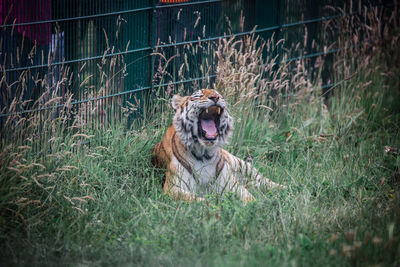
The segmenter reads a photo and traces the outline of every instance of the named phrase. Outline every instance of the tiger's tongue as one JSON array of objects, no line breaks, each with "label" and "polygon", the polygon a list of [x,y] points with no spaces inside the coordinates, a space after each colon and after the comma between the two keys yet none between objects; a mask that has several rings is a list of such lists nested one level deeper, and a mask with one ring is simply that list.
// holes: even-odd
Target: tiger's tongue
[{"label": "tiger's tongue", "polygon": [[203,120],[205,119],[201,120],[201,126],[204,132],[205,130],[206,134],[206,137],[209,138],[215,138],[217,134],[217,131],[216,126],[214,120]]}]

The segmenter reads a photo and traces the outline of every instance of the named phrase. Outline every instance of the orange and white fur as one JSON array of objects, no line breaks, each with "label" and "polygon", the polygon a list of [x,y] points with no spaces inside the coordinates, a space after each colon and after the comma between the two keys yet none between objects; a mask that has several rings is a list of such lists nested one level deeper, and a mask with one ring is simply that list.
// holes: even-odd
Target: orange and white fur
[{"label": "orange and white fur", "polygon": [[166,179],[164,185],[163,192],[175,198],[189,201],[196,200],[203,200],[203,194],[213,193],[235,192],[245,202],[254,200],[254,196],[246,189],[250,186],[258,187],[264,185],[269,188],[283,187],[262,176],[251,164],[236,157],[222,148],[233,131],[233,121],[228,112],[225,101],[217,91],[210,89],[201,89],[190,96],[182,97],[175,95],[172,99],[172,105],[176,112],[172,124],[168,129],[161,142],[157,144],[153,150],[153,163],[158,167],[166,169]]}]

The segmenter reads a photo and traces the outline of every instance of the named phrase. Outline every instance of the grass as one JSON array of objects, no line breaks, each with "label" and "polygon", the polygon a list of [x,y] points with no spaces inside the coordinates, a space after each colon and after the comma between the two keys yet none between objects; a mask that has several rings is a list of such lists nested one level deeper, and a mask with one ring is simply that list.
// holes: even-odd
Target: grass
[{"label": "grass", "polygon": [[[343,52],[340,56],[344,59],[335,69],[339,83],[332,89],[330,98],[324,99],[317,81],[310,85],[306,72],[291,80],[300,83],[297,95],[286,97],[277,95],[275,104],[268,101],[268,109],[258,104],[276,87],[280,88],[291,76],[276,76],[270,85],[254,81],[262,89],[257,96],[253,91],[254,83],[243,77],[244,84],[231,84],[231,75],[237,75],[242,69],[240,63],[230,72],[220,72],[216,86],[225,90],[235,122],[235,133],[226,149],[242,158],[248,158],[266,177],[286,185],[289,189],[280,191],[252,190],[257,200],[244,206],[234,195],[227,194],[221,200],[210,194],[205,202],[193,203],[177,202],[162,194],[163,171],[154,168],[150,161],[152,147],[161,139],[172,119],[172,108],[150,114],[146,120],[137,121],[127,132],[122,123],[104,129],[90,130],[84,127],[78,131],[65,127],[67,134],[60,136],[57,130],[42,148],[28,133],[25,139],[2,139],[0,158],[2,163],[0,167],[0,256],[2,264],[25,265],[205,265],[256,266],[261,265],[284,266],[308,265],[327,266],[367,265],[396,266],[400,264],[400,203],[399,178],[400,157],[394,148],[400,148],[400,111],[398,46],[388,47],[372,43],[379,50],[371,57],[368,48]],[[250,76],[260,69],[250,67],[244,72]],[[351,62],[348,57],[357,58],[364,64]],[[168,99],[160,98],[157,108]],[[385,146],[391,146],[391,150],[385,153]],[[248,48],[257,49],[252,42]],[[368,65],[363,61],[369,56]],[[256,61],[261,66],[265,63]]]},{"label": "grass", "polygon": [[[101,141],[93,140],[90,147],[81,147],[78,152],[72,150],[72,141],[57,155],[50,155],[40,163],[45,167],[33,167],[23,173],[29,182],[19,182],[18,186],[32,187],[16,193],[22,202],[12,205],[18,207],[19,218],[15,213],[13,224],[2,221],[2,253],[5,260],[19,264],[46,263],[120,265],[131,263],[143,265],[186,265],[194,263],[198,265],[310,265],[397,264],[399,260],[399,192],[394,184],[398,174],[399,158],[384,152],[384,145],[399,147],[398,115],[393,121],[376,127],[372,121],[355,120],[357,125],[347,127],[353,120],[338,121],[334,119],[343,111],[339,110],[328,116],[323,124],[332,129],[332,136],[325,137],[309,134],[311,125],[306,125],[293,114],[283,113],[268,125],[262,119],[248,118],[243,130],[239,128],[227,149],[244,158],[249,154],[253,156],[255,165],[268,177],[289,187],[288,191],[255,192],[258,201],[244,206],[234,196],[225,196],[218,204],[213,196],[203,203],[176,202],[161,194],[162,172],[153,168],[150,163],[151,150],[167,126],[156,127],[151,123],[145,123],[139,128],[126,134],[119,128],[102,133],[107,137]],[[49,179],[37,178],[38,184],[29,179],[46,174],[54,175]],[[384,106],[394,108],[399,98],[395,98]],[[338,102],[331,105],[352,105],[349,95],[344,103]],[[320,124],[318,114],[314,114],[314,124]],[[291,138],[287,141],[287,131],[291,132]],[[30,196],[38,199],[21,200]],[[26,201],[39,201],[28,205]],[[306,110],[310,106],[300,106]],[[240,147],[236,144],[240,138]]]}]

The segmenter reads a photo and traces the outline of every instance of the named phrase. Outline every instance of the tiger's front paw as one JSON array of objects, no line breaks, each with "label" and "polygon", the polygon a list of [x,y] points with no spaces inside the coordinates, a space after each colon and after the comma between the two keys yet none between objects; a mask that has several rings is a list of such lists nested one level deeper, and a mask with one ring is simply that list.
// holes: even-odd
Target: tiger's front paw
[{"label": "tiger's front paw", "polygon": [[196,197],[196,199],[195,200],[199,202],[201,201],[205,201],[205,198],[201,197]]},{"label": "tiger's front paw", "polygon": [[252,202],[256,200],[253,196],[253,195],[249,193],[249,194],[242,198],[243,203],[245,204],[249,202]]}]

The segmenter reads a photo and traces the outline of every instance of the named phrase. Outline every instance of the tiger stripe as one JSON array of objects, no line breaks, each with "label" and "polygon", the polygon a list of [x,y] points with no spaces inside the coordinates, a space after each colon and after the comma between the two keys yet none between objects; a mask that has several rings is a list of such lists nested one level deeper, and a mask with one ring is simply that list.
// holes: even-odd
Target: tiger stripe
[{"label": "tiger stripe", "polygon": [[216,180],[219,177],[222,170],[225,164],[225,160],[224,157],[220,152],[219,155],[219,159],[217,164],[216,165]]},{"label": "tiger stripe", "polygon": [[192,175],[193,175],[193,173],[192,169],[190,165],[181,154],[176,144],[176,134],[175,132],[172,138],[172,151],[174,155],[177,159],[188,172]]}]

